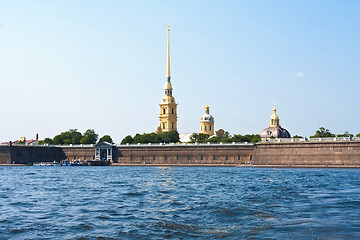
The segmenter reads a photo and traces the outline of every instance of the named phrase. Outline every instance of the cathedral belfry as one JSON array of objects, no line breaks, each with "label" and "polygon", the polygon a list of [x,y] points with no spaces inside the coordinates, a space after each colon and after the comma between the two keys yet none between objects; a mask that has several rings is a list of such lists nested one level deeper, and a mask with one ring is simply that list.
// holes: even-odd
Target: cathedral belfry
[{"label": "cathedral belfry", "polygon": [[210,136],[214,135],[214,117],[211,115],[210,115],[208,103],[205,107],[205,113],[200,119],[200,133],[207,134]]},{"label": "cathedral belfry", "polygon": [[172,90],[173,90],[171,82],[170,69],[170,27],[168,23],[167,28],[168,28],[167,51],[167,64],[166,79],[165,88],[164,86],[165,93],[161,100],[159,104],[160,108],[160,113],[159,117],[160,123],[159,127],[157,129],[157,133],[159,133],[171,131],[177,131],[177,104],[174,97],[172,95]]}]

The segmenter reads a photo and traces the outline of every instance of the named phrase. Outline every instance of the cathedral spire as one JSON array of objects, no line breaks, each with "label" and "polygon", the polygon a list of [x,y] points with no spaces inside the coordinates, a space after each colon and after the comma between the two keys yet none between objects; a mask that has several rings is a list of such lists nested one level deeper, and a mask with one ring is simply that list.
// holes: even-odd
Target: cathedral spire
[{"label": "cathedral spire", "polygon": [[167,81],[170,82],[170,77],[171,79],[170,72],[170,26],[171,25],[167,24],[168,30],[167,48],[167,71],[166,73]]},{"label": "cathedral spire", "polygon": [[177,131],[177,104],[172,94],[172,89],[173,91],[172,85],[170,79],[171,79],[170,72],[170,27],[168,23],[167,26],[168,33],[167,46],[167,62],[166,81],[164,89],[165,90],[165,94],[161,100],[160,104],[160,117],[159,115],[160,124],[158,128],[157,129],[157,133],[167,132],[172,131]]}]

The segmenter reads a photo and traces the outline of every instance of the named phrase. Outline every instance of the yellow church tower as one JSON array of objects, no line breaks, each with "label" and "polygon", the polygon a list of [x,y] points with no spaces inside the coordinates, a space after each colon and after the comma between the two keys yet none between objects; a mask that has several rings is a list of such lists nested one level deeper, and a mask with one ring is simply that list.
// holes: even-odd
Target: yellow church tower
[{"label": "yellow church tower", "polygon": [[167,25],[168,29],[167,52],[167,69],[166,76],[167,80],[165,84],[164,91],[165,89],[165,94],[161,100],[160,105],[159,103],[160,109],[160,117],[159,115],[160,124],[158,128],[157,129],[157,133],[159,133],[171,131],[177,131],[177,102],[176,104],[175,99],[172,95],[172,90],[173,90],[171,82],[170,69],[170,28],[169,24]]},{"label": "yellow church tower", "polygon": [[209,112],[209,108],[208,103],[205,107],[205,113],[200,119],[200,131],[201,129],[200,133],[207,134],[210,136],[214,135],[214,118]]}]

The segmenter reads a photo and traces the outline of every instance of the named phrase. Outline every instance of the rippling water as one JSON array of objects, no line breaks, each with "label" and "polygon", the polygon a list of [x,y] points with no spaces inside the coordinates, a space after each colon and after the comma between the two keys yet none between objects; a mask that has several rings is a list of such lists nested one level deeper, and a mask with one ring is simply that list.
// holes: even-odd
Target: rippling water
[{"label": "rippling water", "polygon": [[360,169],[294,169],[254,168],[158,167],[0,167],[0,239],[167,239],[214,239],[218,238],[237,239],[360,239]]}]

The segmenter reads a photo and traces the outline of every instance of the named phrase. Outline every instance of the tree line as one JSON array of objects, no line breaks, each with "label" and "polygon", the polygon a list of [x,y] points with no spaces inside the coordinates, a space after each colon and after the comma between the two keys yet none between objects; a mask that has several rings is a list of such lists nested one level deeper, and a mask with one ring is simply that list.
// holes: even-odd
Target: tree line
[{"label": "tree line", "polygon": [[[109,135],[105,135],[99,139],[98,134],[92,129],[86,130],[83,134],[76,129],[71,129],[57,135],[53,138],[46,138],[38,143],[41,144],[60,145],[94,144],[97,142],[105,142],[114,143],[112,139]],[[198,133],[193,133],[190,137],[190,143],[214,143],[249,142],[253,143],[261,141],[261,138],[259,134],[247,134],[243,135],[239,134],[234,134],[232,137],[228,132],[224,132],[224,136],[209,136],[208,134]],[[137,134],[133,137],[130,135],[126,136],[121,142],[121,144],[139,144],[154,143],[175,143],[180,142],[179,133],[176,131],[171,131],[158,134],[154,132],[150,133]],[[354,135],[347,132],[343,134],[335,134],[330,132],[330,130],[323,127],[320,127],[310,138],[342,137],[354,137]],[[302,138],[304,137],[296,135],[292,138]],[[360,133],[355,136],[360,138]]]},{"label": "tree line", "polygon": [[139,144],[148,143],[171,143],[171,142],[175,143],[180,141],[179,134],[177,131],[168,131],[170,132],[166,132],[158,134],[154,132],[152,133],[137,134],[133,137],[130,135],[126,136],[121,142],[121,144],[136,144],[141,143]]},{"label": "tree line", "polygon": [[[344,134],[337,134],[331,133],[329,129],[325,129],[324,127],[320,127],[319,130],[317,130],[313,136],[310,136],[310,138],[318,138],[335,137],[354,137],[354,134],[350,134],[350,133],[346,131]],[[360,133],[356,135],[356,137],[360,137]]]},{"label": "tree line", "polygon": [[66,145],[75,144],[73,145],[82,144],[94,144],[99,140],[99,142],[106,142],[113,143],[112,139],[109,135],[105,135],[99,139],[98,140],[98,134],[93,130],[95,129],[90,129],[86,130],[83,134],[76,129],[69,129],[71,130],[60,133],[53,138],[45,138],[44,140],[40,141],[39,140],[39,144],[61,145]]},{"label": "tree line", "polygon": [[232,136],[227,132],[226,131],[223,137],[218,136],[214,136],[210,137],[208,134],[198,133],[193,133],[190,137],[191,142],[193,143],[197,142],[198,143],[208,143],[206,142],[214,143],[218,143],[222,142],[225,143],[238,142],[236,143],[243,142],[249,142],[253,143],[261,141],[261,138],[259,134],[249,134],[243,135],[239,134],[235,134]]}]

